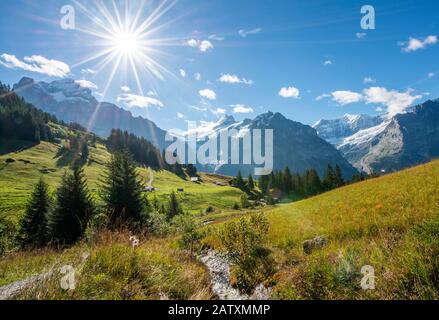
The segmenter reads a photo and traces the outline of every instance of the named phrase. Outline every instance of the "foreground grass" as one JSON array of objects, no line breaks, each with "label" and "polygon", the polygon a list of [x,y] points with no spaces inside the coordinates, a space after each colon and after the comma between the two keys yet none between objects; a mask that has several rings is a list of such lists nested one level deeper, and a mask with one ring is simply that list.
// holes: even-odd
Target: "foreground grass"
[{"label": "foreground grass", "polygon": [[[8,284],[14,281],[21,280],[30,276],[52,271],[52,275],[42,283],[21,293],[15,298],[22,299],[121,299],[208,299],[212,298],[209,287],[209,281],[207,273],[203,267],[186,253],[178,249],[174,248],[172,239],[141,239],[141,246],[134,248],[130,246],[129,233],[116,233],[104,232],[95,237],[91,242],[85,240],[81,243],[67,250],[57,251],[48,249],[34,252],[24,252],[12,254],[0,261],[0,285]],[[64,290],[61,286],[62,279],[67,275],[59,272],[64,265],[71,265],[75,271],[74,277],[75,288],[71,290]]]},{"label": "foreground grass", "polygon": [[[268,246],[272,249],[278,268],[274,290],[274,297],[281,299],[402,299],[439,298],[439,264],[437,255],[438,243],[439,231],[428,226],[439,218],[439,160],[431,163],[379,178],[352,185],[309,199],[291,204],[281,205],[274,209],[266,212],[270,225],[268,236]],[[322,235],[328,239],[328,246],[309,255],[304,254],[302,246],[303,241]],[[361,290],[360,283],[362,278],[361,267],[369,265],[375,269],[375,290]],[[212,246],[222,249],[217,237],[212,236],[206,240]],[[417,232],[424,229],[431,230],[424,233]],[[216,226],[217,232],[221,231],[221,226]]]}]

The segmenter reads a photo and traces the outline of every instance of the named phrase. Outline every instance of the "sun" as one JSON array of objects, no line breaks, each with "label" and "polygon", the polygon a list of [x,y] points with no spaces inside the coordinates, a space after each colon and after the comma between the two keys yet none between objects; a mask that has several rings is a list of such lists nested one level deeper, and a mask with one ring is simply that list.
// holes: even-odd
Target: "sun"
[{"label": "sun", "polygon": [[116,32],[113,37],[112,41],[113,49],[118,53],[124,55],[131,55],[131,56],[136,54],[140,48],[140,41],[138,37],[137,37],[135,33],[127,31],[123,31],[119,32]]}]

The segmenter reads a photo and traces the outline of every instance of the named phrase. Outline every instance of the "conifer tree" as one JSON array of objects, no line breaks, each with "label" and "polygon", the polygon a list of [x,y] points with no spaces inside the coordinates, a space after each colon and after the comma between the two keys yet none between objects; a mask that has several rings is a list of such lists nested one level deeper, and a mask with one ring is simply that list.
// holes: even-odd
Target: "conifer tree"
[{"label": "conifer tree", "polygon": [[341,169],[337,164],[335,168],[335,173],[334,186],[336,187],[340,187],[346,184],[345,183],[345,182],[342,175]]},{"label": "conifer tree", "polygon": [[101,196],[105,203],[109,214],[111,223],[114,228],[118,225],[127,224],[131,227],[147,220],[144,198],[142,196],[143,185],[142,184],[134,162],[130,154],[126,151],[120,151],[113,154],[107,166],[107,171],[102,185]]},{"label": "conifer tree", "polygon": [[183,213],[183,211],[178,200],[176,195],[173,191],[170,195],[168,205],[166,215],[167,213],[167,218],[169,221],[171,220],[176,216]]},{"label": "conifer tree", "polygon": [[20,242],[23,247],[29,246],[36,247],[40,247],[46,244],[48,239],[47,228],[47,217],[50,207],[51,202],[46,183],[45,183],[41,177],[39,181],[35,186],[30,199],[27,205],[25,213],[20,223]]},{"label": "conifer tree", "polygon": [[72,168],[72,172],[64,174],[61,185],[57,190],[56,201],[56,206],[54,210],[49,216],[48,226],[50,238],[54,241],[63,244],[72,244],[80,238],[85,230],[90,217],[94,214],[94,207],[92,199],[88,191],[84,174],[82,169],[77,165]]},{"label": "conifer tree", "polygon": [[255,188],[255,184],[252,176],[251,173],[248,178],[247,184],[249,189],[249,190],[253,190]]},{"label": "conifer tree", "polygon": [[326,190],[330,190],[334,188],[335,188],[335,173],[333,167],[330,165],[328,165],[327,169],[326,169],[323,181],[323,186],[325,189]]}]

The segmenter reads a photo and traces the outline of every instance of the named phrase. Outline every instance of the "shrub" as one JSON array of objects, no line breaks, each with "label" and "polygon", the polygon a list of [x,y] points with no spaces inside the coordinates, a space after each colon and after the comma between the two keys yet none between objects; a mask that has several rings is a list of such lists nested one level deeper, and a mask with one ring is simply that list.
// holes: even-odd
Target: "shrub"
[{"label": "shrub", "polygon": [[246,292],[250,292],[258,285],[274,274],[274,260],[272,259],[270,250],[264,246],[266,240],[265,235],[267,234],[269,227],[268,221],[263,214],[257,214],[247,218],[242,218],[237,221],[233,221],[226,224],[219,236],[222,243],[227,250],[234,265],[232,270],[237,280],[237,285],[240,290]]}]

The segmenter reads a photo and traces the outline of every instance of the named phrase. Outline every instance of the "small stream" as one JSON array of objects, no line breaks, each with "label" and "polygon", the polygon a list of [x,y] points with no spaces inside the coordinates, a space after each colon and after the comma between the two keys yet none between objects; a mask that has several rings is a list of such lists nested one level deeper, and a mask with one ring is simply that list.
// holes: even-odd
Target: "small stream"
[{"label": "small stream", "polygon": [[266,300],[270,299],[271,289],[265,288],[263,284],[260,284],[254,291],[252,295],[243,294],[231,286],[230,281],[230,262],[226,255],[220,253],[210,249],[208,252],[199,257],[199,259],[206,267],[208,269],[211,281],[213,293],[217,296],[219,300]]}]

